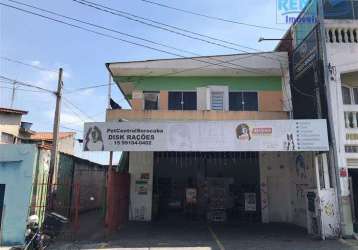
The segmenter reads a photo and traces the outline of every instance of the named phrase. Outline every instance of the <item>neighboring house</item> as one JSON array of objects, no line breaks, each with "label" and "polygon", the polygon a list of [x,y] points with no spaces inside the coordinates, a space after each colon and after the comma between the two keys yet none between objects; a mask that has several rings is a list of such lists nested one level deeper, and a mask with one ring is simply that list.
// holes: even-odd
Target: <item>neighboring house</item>
[{"label": "neighboring house", "polygon": [[[60,132],[59,135],[58,148],[59,152],[62,152],[67,154],[74,155],[75,141],[75,134],[77,133],[71,132]],[[22,143],[36,143],[43,146],[50,147],[52,146],[53,140],[53,133],[51,132],[36,132],[32,134],[31,134],[29,138],[25,139],[22,139]]]},{"label": "neighboring house", "polygon": [[[43,146],[48,148],[52,146],[53,138],[52,132],[34,132],[31,128],[32,123],[22,121],[22,116],[27,114],[29,112],[15,109],[3,108],[0,107],[0,144],[10,144],[35,143]],[[59,143],[58,147],[59,151],[68,154],[74,155],[75,140],[74,135],[75,137],[75,132],[59,132]]]},{"label": "neighboring house", "polygon": [[19,132],[21,127],[22,116],[27,114],[28,112],[26,111],[14,109],[0,107],[0,144],[11,144],[16,143],[17,137],[19,136]]},{"label": "neighboring house", "polygon": [[29,213],[38,215],[42,221],[44,216],[46,201],[47,180],[49,167],[50,155],[50,151],[36,145],[26,144],[18,144],[6,145],[2,144],[0,147],[0,234],[0,246],[23,244],[25,236],[26,227],[26,223]]},{"label": "neighboring house", "polygon": [[[284,136],[288,142],[279,139],[282,134],[276,134],[281,124],[289,124],[290,114],[292,110],[287,51],[260,53],[126,62],[108,63],[107,68],[119,88],[129,101],[132,109],[107,109],[107,125],[114,127],[113,122],[124,121],[120,129],[114,129],[120,139],[114,143],[128,146],[134,151],[129,150],[130,198],[130,211],[129,216],[131,220],[150,221],[157,217],[171,212],[170,208],[185,210],[185,187],[196,184],[200,195],[208,191],[210,183],[218,182],[225,191],[226,199],[234,199],[233,205],[221,205],[232,212],[230,219],[246,220],[250,216],[263,223],[274,222],[283,222],[295,224],[306,228],[310,232],[311,224],[307,220],[309,213],[306,194],[309,190],[317,190],[315,156],[313,152],[269,152],[279,145],[281,151],[297,150],[301,145],[291,135]],[[214,215],[208,212],[210,208],[208,196],[204,195],[198,198],[198,213],[206,219]],[[149,145],[157,135],[164,150],[155,151],[136,147],[142,143]],[[273,137],[278,139],[264,150],[260,144]],[[246,209],[246,197],[250,196],[253,206]],[[195,139],[198,146],[194,151],[190,148]],[[152,130],[163,134],[163,127],[166,135],[150,134]],[[176,150],[168,150],[174,145],[184,147]],[[223,221],[225,217],[221,212],[216,218]],[[134,127],[125,127],[127,121],[132,123]]]},{"label": "neighboring house", "polygon": [[291,68],[291,86],[294,118],[312,119],[321,117],[327,119],[329,125],[330,153],[327,157],[330,169],[329,174],[320,176],[325,187],[335,190],[336,198],[334,202],[340,206],[340,225],[338,232],[347,237],[351,237],[358,232],[358,2],[354,0],[334,1],[327,0],[321,1],[309,0],[305,8],[300,14],[296,22],[289,29],[277,47],[277,51],[287,51],[289,55]]},{"label": "neighboring house", "polygon": [[[26,221],[29,215],[37,214],[42,224],[47,207],[46,201],[48,196],[47,191],[48,177],[51,153],[49,147],[41,145],[31,144],[16,144],[8,145],[0,144],[0,246],[7,246],[23,244],[25,235],[26,225]],[[53,194],[50,201],[51,210],[59,213],[67,217],[72,217],[76,211],[79,213],[89,211],[102,209],[101,215],[103,215],[105,207],[106,166],[105,166],[64,153],[59,153],[59,170],[55,174],[56,184],[52,186]]]}]

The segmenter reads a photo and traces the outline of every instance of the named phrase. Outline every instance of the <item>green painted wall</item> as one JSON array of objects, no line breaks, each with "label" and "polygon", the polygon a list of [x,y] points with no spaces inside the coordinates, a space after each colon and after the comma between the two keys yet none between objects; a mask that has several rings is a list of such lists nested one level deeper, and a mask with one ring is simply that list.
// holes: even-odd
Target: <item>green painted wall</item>
[{"label": "green painted wall", "polygon": [[268,91],[281,91],[281,77],[277,76],[259,77],[160,77],[126,77],[122,76],[120,77],[115,77],[114,80],[120,84],[126,82],[132,82],[137,90],[149,91],[172,90],[196,90],[197,87],[201,87],[209,85],[222,85],[229,86],[229,89],[235,91],[245,90]]}]

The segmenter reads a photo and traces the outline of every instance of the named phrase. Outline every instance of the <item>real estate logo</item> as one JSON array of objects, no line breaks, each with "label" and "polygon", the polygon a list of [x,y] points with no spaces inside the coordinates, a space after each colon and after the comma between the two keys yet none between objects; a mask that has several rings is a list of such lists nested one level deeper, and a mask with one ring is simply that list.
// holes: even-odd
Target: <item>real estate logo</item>
[{"label": "real estate logo", "polygon": [[313,16],[307,16],[300,18],[298,17],[301,12],[310,1],[311,0],[276,0],[276,22],[279,24],[292,24],[296,22],[305,23],[312,23],[316,22],[316,18]]}]

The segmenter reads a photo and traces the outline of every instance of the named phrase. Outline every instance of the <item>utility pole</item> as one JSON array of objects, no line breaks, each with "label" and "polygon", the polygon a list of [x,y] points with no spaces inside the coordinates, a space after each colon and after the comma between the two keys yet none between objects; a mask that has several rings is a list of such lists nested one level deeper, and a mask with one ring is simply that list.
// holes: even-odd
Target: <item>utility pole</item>
[{"label": "utility pole", "polygon": [[[52,188],[54,171],[57,165],[58,140],[59,134],[60,117],[61,107],[62,90],[63,86],[63,70],[61,67],[59,70],[58,83],[56,95],[56,104],[54,120],[53,131],[53,139],[51,152],[51,156],[49,172],[48,177],[48,197],[49,199],[52,195]],[[49,204],[49,202],[52,203],[50,198],[47,203],[51,208],[53,204]]]},{"label": "utility pole", "polygon": [[13,86],[11,99],[11,103],[10,107],[13,108],[14,103],[15,99],[16,85],[16,81],[14,81]]},{"label": "utility pole", "polygon": [[110,104],[112,89],[111,91],[112,85],[112,78],[111,73],[109,73],[108,88],[108,107],[106,108],[111,109],[111,104]]}]

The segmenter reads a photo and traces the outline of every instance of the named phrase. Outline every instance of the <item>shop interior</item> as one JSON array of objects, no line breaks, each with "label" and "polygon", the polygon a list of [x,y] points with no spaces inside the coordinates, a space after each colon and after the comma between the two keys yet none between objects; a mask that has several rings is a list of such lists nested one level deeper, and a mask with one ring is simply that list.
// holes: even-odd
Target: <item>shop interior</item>
[{"label": "shop interior", "polygon": [[170,220],[176,219],[185,221],[186,220],[216,222],[221,223],[232,222],[241,223],[239,222],[252,223],[261,221],[260,194],[260,177],[258,152],[154,152],[154,160],[152,218],[157,221]]}]

